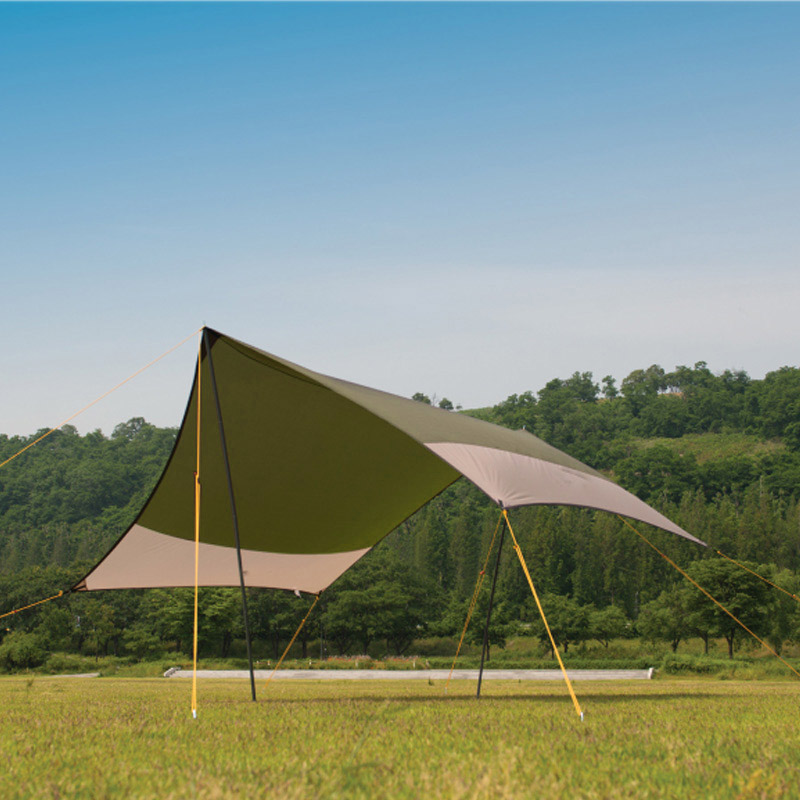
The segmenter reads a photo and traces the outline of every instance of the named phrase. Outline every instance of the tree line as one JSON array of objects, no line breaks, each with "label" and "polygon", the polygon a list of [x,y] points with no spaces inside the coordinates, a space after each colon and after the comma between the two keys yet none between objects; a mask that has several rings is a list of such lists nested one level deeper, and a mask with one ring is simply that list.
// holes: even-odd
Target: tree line
[{"label": "tree line", "polygon": [[[668,373],[656,366],[634,371],[618,385],[608,375],[598,385],[589,372],[551,381],[538,392],[516,394],[490,408],[465,412],[511,428],[524,428],[606,473],[713,547],[710,552],[680,538],[648,529],[647,534],[671,559],[696,571],[733,603],[758,610],[749,623],[778,647],[799,635],[793,610],[752,583],[739,585],[712,556],[717,548],[791,588],[800,567],[800,369],[785,367],[755,381],[742,372],[712,373],[703,362]],[[116,427],[108,438],[99,431],[83,435],[67,425],[0,471],[0,612],[22,605],[72,585],[127,528],[153,487],[175,441],[176,429],[158,428],[137,417]],[[301,639],[301,648],[321,645],[329,652],[365,651],[378,640],[394,653],[408,652],[415,638],[458,634],[497,522],[497,509],[463,479],[411,517],[324,594]],[[686,637],[727,637],[731,654],[737,638],[715,617],[705,619],[670,566],[612,516],[573,508],[536,507],[516,510],[511,519],[561,647],[590,638],[604,641],[628,634],[660,638],[672,644]],[[52,650],[92,653],[128,653],[141,659],[170,649],[187,652],[191,633],[191,592],[153,590],[73,596],[11,618],[0,656],[13,666]],[[508,547],[501,556],[492,642],[501,645],[512,631],[544,636],[514,552]],[[279,592],[250,590],[253,633],[266,655],[279,652],[308,608],[308,601]],[[204,589],[201,594],[202,641],[209,652],[225,656],[242,636],[240,603],[236,590]],[[40,433],[27,437],[0,436],[0,460],[10,456]],[[459,413],[448,399],[438,404]],[[431,402],[419,392],[414,399]]]}]

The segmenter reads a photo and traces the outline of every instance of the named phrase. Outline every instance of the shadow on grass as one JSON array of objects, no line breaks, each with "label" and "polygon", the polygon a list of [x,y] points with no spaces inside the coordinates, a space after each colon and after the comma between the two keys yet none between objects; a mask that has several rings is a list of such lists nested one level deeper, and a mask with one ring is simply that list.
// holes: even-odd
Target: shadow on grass
[{"label": "shadow on grass", "polygon": [[[537,703],[570,700],[569,694],[565,691],[531,694],[484,695],[480,698],[462,695],[436,696],[402,695],[387,696],[378,694],[352,696],[305,698],[283,698],[262,694],[258,699],[259,703],[276,703],[286,705],[304,705],[371,704],[409,704],[413,705],[473,703],[477,705],[486,705],[524,702]],[[690,698],[694,700],[720,700],[720,694],[711,692],[693,692],[678,691],[640,694],[623,693],[613,694],[578,693],[580,702],[596,705],[651,702],[677,701]],[[205,702],[209,705],[239,703],[238,698],[217,699],[209,697]]]}]

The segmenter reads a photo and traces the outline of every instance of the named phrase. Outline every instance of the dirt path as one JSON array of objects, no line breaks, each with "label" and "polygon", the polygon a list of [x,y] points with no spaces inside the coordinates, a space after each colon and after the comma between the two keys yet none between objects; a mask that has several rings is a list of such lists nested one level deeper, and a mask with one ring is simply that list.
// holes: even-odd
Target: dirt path
[{"label": "dirt path", "polygon": [[[450,670],[384,670],[380,669],[320,670],[294,670],[286,669],[275,672],[274,679],[325,680],[446,680]],[[560,670],[493,669],[484,671],[483,680],[542,680],[546,681],[563,680]],[[653,670],[582,670],[567,670],[571,680],[646,680],[651,678]],[[249,673],[245,670],[198,670],[198,678],[249,678]],[[453,672],[453,680],[478,680],[478,669],[458,669]],[[171,678],[192,678],[192,670],[169,670],[164,676]],[[254,674],[257,679],[266,679],[271,674],[270,670],[257,669]]]}]

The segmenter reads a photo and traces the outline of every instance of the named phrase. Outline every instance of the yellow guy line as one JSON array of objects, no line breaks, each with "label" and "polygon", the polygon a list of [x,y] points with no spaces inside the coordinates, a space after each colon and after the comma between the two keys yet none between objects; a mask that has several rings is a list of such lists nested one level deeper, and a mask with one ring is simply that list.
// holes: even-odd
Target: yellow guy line
[{"label": "yellow guy line", "polygon": [[202,329],[194,332],[153,360],[135,372],[127,378],[91,402],[56,426],[52,428],[32,442],[27,445],[1,463],[0,468],[9,463],[27,450],[53,433],[68,423],[118,389],[181,346]]},{"label": "yellow guy line", "polygon": [[198,341],[197,390],[196,448],[196,467],[194,475],[195,493],[195,512],[194,516],[195,534],[194,594],[193,615],[193,664],[192,695],[191,699],[193,719],[197,717],[197,666],[198,644],[198,610],[199,556],[200,511],[201,489],[200,481],[201,427],[201,379],[202,331]]},{"label": "yellow guy line", "polygon": [[715,551],[715,552],[761,580],[771,586],[775,588],[794,599],[795,601],[800,602],[800,597],[786,590],[737,561],[718,550]]},{"label": "yellow guy line", "polygon": [[514,547],[519,559],[533,596],[543,621],[553,649],[558,661],[577,714],[583,722],[584,716],[568,675],[555,642],[538,596],[522,553],[515,536],[508,517],[507,511],[503,509],[503,515],[512,537]]},{"label": "yellow guy line", "polygon": [[267,679],[264,685],[266,687],[269,683],[277,670],[278,670],[300,632],[311,613],[319,600],[319,594],[317,594],[311,606],[303,619],[294,634],[275,667]]},{"label": "yellow guy line", "polygon": [[6,613],[0,615],[0,619],[10,616],[33,607],[44,603],[62,596],[64,595],[64,590],[58,592],[58,594],[52,596],[38,601]]},{"label": "yellow guy line", "polygon": [[765,648],[782,662],[793,672],[800,678],[800,673],[786,661],[772,648],[718,601],[705,589],[701,586],[673,561],[660,550],[622,516],[617,515],[621,521],[635,533],[681,574],[685,578],[707,597],[726,614],[755,639]]},{"label": "yellow guy line", "polygon": [[465,636],[468,627],[481,589],[495,541],[498,532],[503,518],[501,513],[493,534],[483,567],[479,573],[469,607],[466,619],[451,668],[449,673],[444,692],[447,694],[449,685]]}]

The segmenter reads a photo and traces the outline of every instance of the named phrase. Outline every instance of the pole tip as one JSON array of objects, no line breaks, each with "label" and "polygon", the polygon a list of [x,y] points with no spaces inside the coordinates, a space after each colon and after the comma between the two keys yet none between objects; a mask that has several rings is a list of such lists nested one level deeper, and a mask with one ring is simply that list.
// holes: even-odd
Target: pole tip
[{"label": "pole tip", "polygon": [[197,711],[196,709],[192,709],[192,713],[193,719],[197,719]]},{"label": "pole tip", "polygon": [[580,721],[583,722],[584,720],[584,713],[582,710],[580,713]]}]

